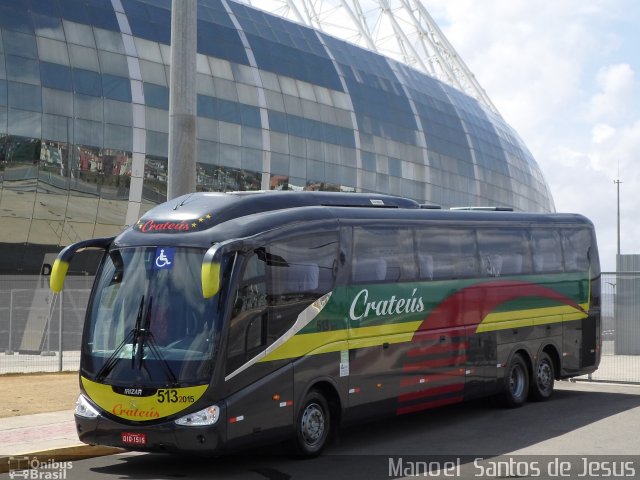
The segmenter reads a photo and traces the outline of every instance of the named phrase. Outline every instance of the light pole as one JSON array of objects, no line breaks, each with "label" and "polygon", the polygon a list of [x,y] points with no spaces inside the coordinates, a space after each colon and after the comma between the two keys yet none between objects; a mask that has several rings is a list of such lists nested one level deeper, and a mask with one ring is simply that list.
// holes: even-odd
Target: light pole
[{"label": "light pole", "polygon": [[617,187],[617,252],[616,265],[618,262],[618,258],[621,252],[620,245],[620,184],[622,183],[619,179],[615,179],[614,183]]},{"label": "light pole", "polygon": [[168,156],[167,200],[196,191],[196,118],[197,114],[196,97],[197,0],[173,0],[171,18],[171,63],[170,74]]}]

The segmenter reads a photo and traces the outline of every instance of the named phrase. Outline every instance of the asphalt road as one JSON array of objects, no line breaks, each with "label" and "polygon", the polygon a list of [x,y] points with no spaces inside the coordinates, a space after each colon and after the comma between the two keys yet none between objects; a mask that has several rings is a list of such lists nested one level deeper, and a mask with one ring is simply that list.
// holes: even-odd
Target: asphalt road
[{"label": "asphalt road", "polygon": [[[66,479],[165,479],[188,478],[238,479],[369,479],[406,477],[413,478],[447,478],[447,474],[459,478],[561,478],[561,473],[569,474],[568,478],[589,478],[620,473],[619,477],[640,478],[640,387],[560,382],[552,400],[541,403],[529,403],[522,408],[511,410],[499,408],[489,401],[481,401],[353,426],[341,430],[337,443],[330,446],[321,457],[310,460],[296,460],[289,458],[280,446],[271,446],[226,457],[205,459],[154,454],[124,454],[72,462],[71,468],[64,471]],[[422,464],[411,462],[436,462],[424,473]],[[5,473],[0,479],[9,478]]]}]

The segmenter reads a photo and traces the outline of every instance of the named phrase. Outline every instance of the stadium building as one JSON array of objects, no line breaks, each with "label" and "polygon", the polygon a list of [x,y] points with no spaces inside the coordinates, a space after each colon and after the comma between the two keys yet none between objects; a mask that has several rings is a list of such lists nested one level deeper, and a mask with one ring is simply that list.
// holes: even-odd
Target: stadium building
[{"label": "stadium building", "polygon": [[[231,0],[199,0],[197,40],[197,184],[199,190],[224,191],[259,189],[323,190],[396,194],[445,207],[483,205],[508,206],[520,211],[554,211],[553,199],[538,165],[518,136],[490,104],[419,69],[321,31]],[[90,237],[115,235],[166,196],[171,1],[167,0],[0,0],[0,273],[38,273],[46,252],[58,252],[59,246]]]}]

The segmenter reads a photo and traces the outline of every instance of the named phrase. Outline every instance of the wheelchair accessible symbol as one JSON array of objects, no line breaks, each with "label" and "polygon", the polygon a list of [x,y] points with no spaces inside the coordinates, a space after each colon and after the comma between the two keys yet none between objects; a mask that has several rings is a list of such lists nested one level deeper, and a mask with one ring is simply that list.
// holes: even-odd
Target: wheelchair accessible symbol
[{"label": "wheelchair accessible symbol", "polygon": [[154,270],[167,269],[171,269],[173,264],[174,254],[175,249],[167,247],[157,247],[155,255]]}]

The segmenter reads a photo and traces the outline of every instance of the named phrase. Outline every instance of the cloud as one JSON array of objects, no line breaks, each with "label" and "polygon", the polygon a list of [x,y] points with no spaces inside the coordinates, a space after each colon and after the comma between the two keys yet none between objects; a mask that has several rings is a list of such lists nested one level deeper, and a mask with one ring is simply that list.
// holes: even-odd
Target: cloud
[{"label": "cloud", "polygon": [[537,160],[550,186],[558,210],[585,214],[595,222],[600,244],[603,269],[615,269],[616,221],[616,191],[614,182],[620,166],[621,193],[622,253],[640,252],[640,224],[634,220],[640,206],[640,156],[640,88],[636,73],[640,67],[637,51],[640,10],[639,3],[628,0],[564,0],[560,2],[532,2],[528,0],[423,0],[427,8],[504,117],[519,133]]},{"label": "cloud", "polygon": [[525,136],[548,126],[550,114],[571,109],[577,117],[585,115],[583,105],[578,112],[575,105],[583,102],[584,93],[581,82],[587,63],[596,56],[595,52],[604,52],[619,41],[607,33],[603,38],[593,32],[592,21],[602,19],[604,1],[591,1],[587,7],[582,1],[568,0],[561,2],[532,2],[525,0],[505,0],[483,1],[480,7],[477,1],[426,0],[428,10],[435,9],[445,34],[486,90],[507,121],[511,123]]},{"label": "cloud", "polygon": [[624,63],[604,67],[600,69],[597,75],[597,83],[601,90],[590,99],[590,116],[593,121],[608,121],[613,123],[617,123],[628,118],[632,110],[629,100],[633,97],[634,90],[637,90],[637,82],[635,78],[635,72],[629,64]]},{"label": "cloud", "polygon": [[616,132],[615,128],[611,127],[610,125],[606,124],[599,123],[594,126],[591,131],[592,135],[592,142],[596,144],[601,144],[612,138]]},{"label": "cloud", "polygon": [[[640,168],[638,168],[640,157],[640,118],[634,122],[621,128],[603,144],[593,145],[592,149],[602,158],[601,163],[608,166],[610,170],[617,169],[618,163],[620,168],[620,177],[623,179],[640,186]],[[634,197],[640,205],[640,195],[636,194],[640,189],[634,191]]]},{"label": "cloud", "polygon": [[572,151],[562,146],[554,148],[555,156],[551,158],[554,168],[547,176],[559,211],[576,211],[590,217],[595,224],[600,246],[603,269],[611,271],[615,269],[615,250],[617,242],[617,194],[614,180],[620,178],[621,253],[640,253],[640,225],[637,221],[637,213],[640,209],[640,168],[638,168],[638,152],[640,152],[640,119],[617,129],[601,124],[596,125],[592,132],[592,141],[586,144],[578,151]]}]

